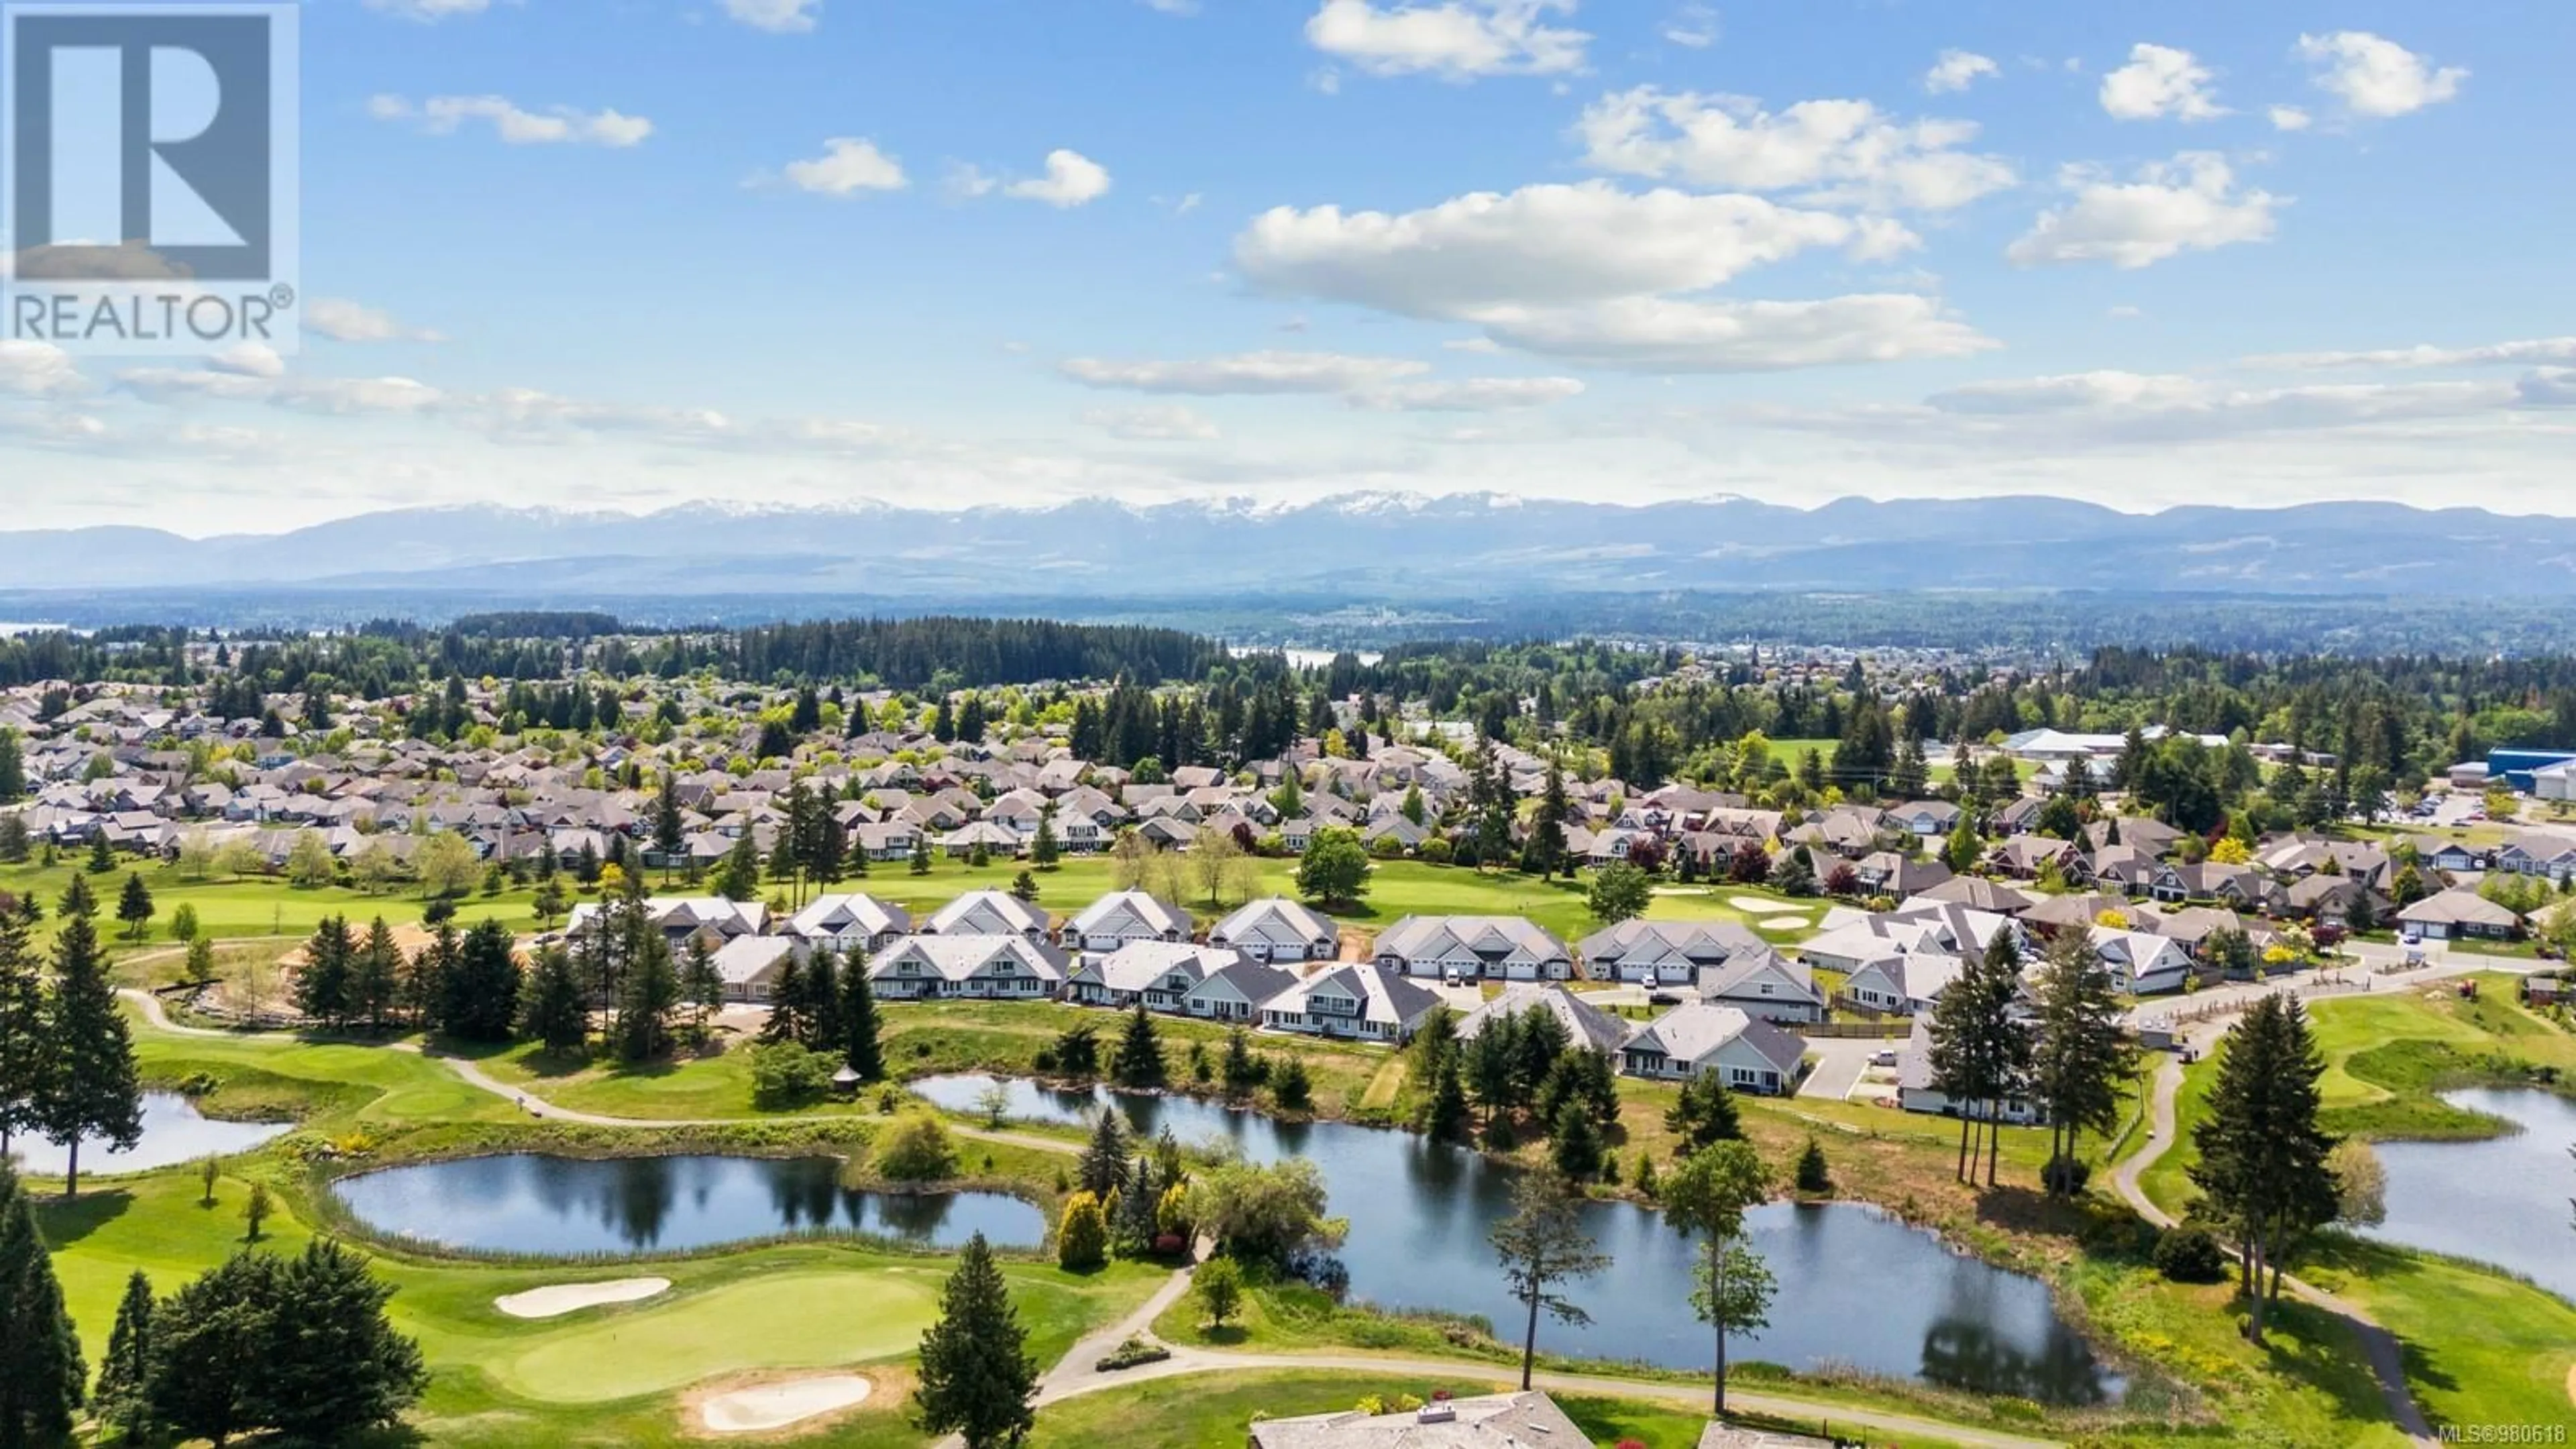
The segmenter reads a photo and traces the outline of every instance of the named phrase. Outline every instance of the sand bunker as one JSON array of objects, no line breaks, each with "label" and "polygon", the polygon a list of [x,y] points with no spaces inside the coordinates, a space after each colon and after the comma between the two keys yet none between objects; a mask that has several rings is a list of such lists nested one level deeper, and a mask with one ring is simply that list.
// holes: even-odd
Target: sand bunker
[{"label": "sand bunker", "polygon": [[1802,908],[1795,905],[1757,897],[1743,896],[1730,896],[1726,902],[1731,906],[1752,915],[1772,915],[1800,912]]},{"label": "sand bunker", "polygon": [[657,1276],[589,1283],[553,1285],[497,1298],[494,1305],[509,1316],[527,1319],[550,1318],[587,1308],[638,1301],[656,1296],[670,1289],[670,1281]]},{"label": "sand bunker", "polygon": [[759,1432],[780,1428],[806,1419],[855,1406],[867,1399],[873,1388],[869,1379],[852,1374],[832,1374],[786,1381],[733,1391],[705,1399],[699,1410],[706,1429],[717,1434]]},{"label": "sand bunker", "polygon": [[1804,928],[1810,924],[1810,920],[1805,914],[1793,913],[1787,914],[1777,914],[1767,915],[1758,923],[1763,927],[1776,930]]}]

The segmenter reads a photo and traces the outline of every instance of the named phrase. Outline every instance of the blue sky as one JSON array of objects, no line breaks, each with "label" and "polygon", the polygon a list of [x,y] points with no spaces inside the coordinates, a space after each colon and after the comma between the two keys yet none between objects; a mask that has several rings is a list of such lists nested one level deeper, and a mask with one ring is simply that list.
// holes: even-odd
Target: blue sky
[{"label": "blue sky", "polygon": [[1504,491],[1627,500],[1740,492],[1777,501],[2047,491],[2132,507],[2360,498],[2563,512],[2576,389],[2558,146],[2573,21],[2565,5],[1664,3],[1600,0],[312,0],[303,28],[303,352],[200,363],[67,357],[0,342],[0,472],[25,524],[148,523],[194,533],[270,529],[383,506],[480,502],[637,510],[677,504],[1033,504],[1092,494],[1295,501],[1343,491]]}]

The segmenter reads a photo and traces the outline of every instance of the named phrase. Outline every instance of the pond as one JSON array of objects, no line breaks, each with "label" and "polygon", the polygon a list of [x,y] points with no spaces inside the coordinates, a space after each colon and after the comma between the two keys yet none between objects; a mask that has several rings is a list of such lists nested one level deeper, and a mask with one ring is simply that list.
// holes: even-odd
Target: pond
[{"label": "pond", "polygon": [[[2125,1387],[2055,1310],[2044,1283],[1951,1251],[1936,1237],[1865,1206],[1775,1203],[1750,1214],[1750,1236],[1778,1279],[1772,1327],[1729,1352],[1802,1370],[1844,1363],[1873,1373],[2061,1404],[2093,1404],[2115,1399]],[[1382,1306],[1482,1315],[1512,1337],[1523,1320],[1505,1288],[1487,1237],[1491,1225],[1508,1214],[1514,1169],[1410,1134],[1327,1122],[1293,1124],[1188,1098],[1118,1097],[1140,1131],[1170,1130],[1186,1143],[1221,1137],[1258,1162],[1300,1155],[1315,1160],[1327,1180],[1333,1211],[1352,1223],[1340,1255],[1350,1271],[1352,1297]],[[1694,1317],[1686,1294],[1695,1249],[1651,1210],[1620,1202],[1588,1205],[1588,1226],[1613,1266],[1568,1292],[1595,1320],[1580,1329],[1542,1321],[1541,1349],[1593,1358],[1702,1369],[1714,1356],[1711,1332]],[[1063,1122],[1093,1118],[1107,1093],[1062,1092],[1017,1080],[1005,1083],[1016,1118]],[[951,1075],[914,1082],[912,1089],[944,1108],[973,1113],[992,1078]]]},{"label": "pond", "polygon": [[[142,1134],[133,1149],[109,1152],[103,1141],[93,1138],[83,1141],[79,1164],[85,1181],[90,1173],[114,1174],[163,1168],[208,1156],[225,1156],[249,1150],[291,1130],[293,1124],[277,1122],[243,1122],[206,1118],[188,1097],[174,1092],[147,1092],[143,1095]],[[59,1176],[66,1170],[67,1149],[35,1135],[14,1137],[10,1151],[24,1173]]]},{"label": "pond", "polygon": [[2510,1120],[2520,1129],[2503,1137],[2471,1142],[2383,1142],[2375,1146],[2386,1172],[2386,1221],[2364,1236],[2489,1263],[2526,1276],[2558,1295],[2576,1302],[2576,1229],[2570,1225],[2570,1197],[2576,1195],[2576,1164],[2568,1154],[2576,1139],[2576,1100],[2533,1089],[2474,1089],[2442,1094],[2453,1105]]},{"label": "pond", "polygon": [[686,1250],[789,1233],[851,1233],[937,1248],[958,1247],[979,1230],[998,1246],[1033,1247],[1043,1241],[1046,1221],[1038,1208],[1006,1195],[981,1192],[902,1194],[854,1190],[841,1185],[841,1160],[827,1157],[777,1159],[711,1154],[588,1159],[509,1153],[397,1167],[340,1178],[330,1188],[359,1221],[375,1231],[463,1249],[561,1256]]}]

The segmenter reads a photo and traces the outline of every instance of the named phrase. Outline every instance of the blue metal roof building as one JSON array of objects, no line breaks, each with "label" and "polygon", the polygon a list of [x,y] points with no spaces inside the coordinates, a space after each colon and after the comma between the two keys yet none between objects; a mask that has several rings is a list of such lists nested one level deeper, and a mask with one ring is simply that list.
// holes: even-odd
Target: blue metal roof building
[{"label": "blue metal roof building", "polygon": [[2534,793],[2533,773],[2542,768],[2576,759],[2576,751],[2529,749],[2496,749],[2491,751],[2488,760],[2490,780],[2524,794]]}]

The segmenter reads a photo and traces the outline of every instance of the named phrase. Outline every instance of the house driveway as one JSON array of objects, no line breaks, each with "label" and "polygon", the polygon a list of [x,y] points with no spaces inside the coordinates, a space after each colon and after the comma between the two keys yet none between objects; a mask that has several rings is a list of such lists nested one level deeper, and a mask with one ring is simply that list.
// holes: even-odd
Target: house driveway
[{"label": "house driveway", "polygon": [[1874,1053],[1892,1048],[1898,1044],[1890,1040],[1867,1038],[1818,1038],[1807,1041],[1808,1053],[1816,1059],[1816,1065],[1800,1085],[1796,1096],[1809,1098],[1845,1099],[1858,1082]]}]

